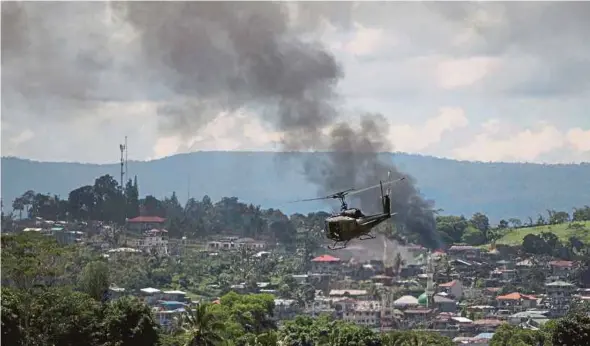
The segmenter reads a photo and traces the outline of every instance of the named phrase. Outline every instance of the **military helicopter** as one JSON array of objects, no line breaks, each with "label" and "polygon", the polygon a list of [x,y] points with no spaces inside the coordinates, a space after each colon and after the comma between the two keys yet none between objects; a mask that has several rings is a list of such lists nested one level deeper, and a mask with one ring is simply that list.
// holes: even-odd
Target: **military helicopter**
[{"label": "military helicopter", "polygon": [[[333,250],[344,249],[352,239],[366,240],[376,238],[370,233],[373,228],[386,220],[391,218],[392,214],[390,208],[389,188],[385,196],[383,193],[383,185],[389,185],[404,180],[405,177],[402,178],[384,183],[380,181],[379,184],[367,187],[359,190],[351,189],[335,193],[324,197],[300,200],[293,202],[299,202],[320,200],[327,199],[339,199],[341,203],[341,211],[332,215],[325,220],[325,232],[327,238],[334,241],[333,245],[328,245],[328,249]],[[381,187],[381,198],[383,210],[382,213],[370,215],[364,215],[360,209],[356,208],[349,208],[345,200],[346,196],[355,195],[378,187]]]}]

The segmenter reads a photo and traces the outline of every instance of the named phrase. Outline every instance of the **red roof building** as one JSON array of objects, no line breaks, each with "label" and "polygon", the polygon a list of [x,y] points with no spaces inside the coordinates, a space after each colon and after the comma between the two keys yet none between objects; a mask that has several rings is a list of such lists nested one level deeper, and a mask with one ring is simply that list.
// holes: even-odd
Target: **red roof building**
[{"label": "red roof building", "polygon": [[451,287],[455,287],[453,286],[457,285],[458,281],[456,280],[454,280],[452,281],[438,285],[438,286],[442,288],[443,287],[449,288]]},{"label": "red roof building", "polygon": [[323,255],[312,259],[312,262],[320,262],[327,263],[334,262],[338,262],[342,261],[338,258],[328,255]]},{"label": "red roof building", "polygon": [[128,223],[161,223],[165,222],[166,219],[156,216],[140,216],[130,219],[127,220]]},{"label": "red roof building", "polygon": [[531,295],[526,295],[515,292],[513,293],[507,294],[508,295],[499,296],[495,299],[500,300],[511,301],[530,300],[536,300],[536,297],[535,297]]}]

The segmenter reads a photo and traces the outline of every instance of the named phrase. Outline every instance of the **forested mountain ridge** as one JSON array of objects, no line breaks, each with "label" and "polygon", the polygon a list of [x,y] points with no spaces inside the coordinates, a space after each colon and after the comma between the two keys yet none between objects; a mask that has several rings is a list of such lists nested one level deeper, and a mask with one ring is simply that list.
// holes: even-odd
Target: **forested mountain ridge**
[{"label": "forested mountain ridge", "polygon": [[[568,210],[575,206],[590,204],[590,164],[547,165],[523,163],[489,163],[457,161],[424,156],[397,153],[383,155],[384,159],[393,161],[400,170],[415,177],[419,188],[424,196],[435,201],[437,208],[444,208],[444,214],[461,214],[470,215],[476,212],[484,212],[493,221],[511,217],[524,218],[544,213],[547,209]],[[266,208],[279,208],[286,213],[315,211],[320,209],[329,210],[330,206],[320,202],[314,203],[290,204],[285,202],[302,197],[313,197],[317,195],[317,187],[306,180],[302,170],[304,157],[315,153],[283,154],[264,152],[194,152],[146,162],[132,161],[128,163],[129,177],[137,175],[139,182],[141,195],[167,196],[175,190],[183,203],[188,194],[196,199],[208,194],[214,201],[226,196],[236,196],[241,200],[261,205]],[[83,185],[92,184],[96,177],[106,174],[119,177],[120,164],[101,164],[41,162],[11,157],[3,157],[1,162],[2,186],[1,192],[6,207],[26,190],[55,194],[65,197],[71,190]],[[290,160],[282,159],[288,155]]]}]

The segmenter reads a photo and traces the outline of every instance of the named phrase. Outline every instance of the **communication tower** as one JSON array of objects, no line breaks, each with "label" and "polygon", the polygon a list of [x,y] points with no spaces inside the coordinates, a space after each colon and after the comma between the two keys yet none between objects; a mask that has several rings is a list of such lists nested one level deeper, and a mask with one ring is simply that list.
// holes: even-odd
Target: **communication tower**
[{"label": "communication tower", "polygon": [[124,192],[125,180],[125,176],[127,173],[127,136],[125,136],[125,139],[124,144],[120,144],[120,150],[121,154],[120,159],[120,188],[122,192]]}]

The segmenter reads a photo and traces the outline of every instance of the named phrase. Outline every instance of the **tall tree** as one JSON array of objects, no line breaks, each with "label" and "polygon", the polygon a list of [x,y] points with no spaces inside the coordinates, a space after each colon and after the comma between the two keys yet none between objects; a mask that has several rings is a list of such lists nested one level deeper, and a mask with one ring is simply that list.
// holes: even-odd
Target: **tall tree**
[{"label": "tall tree", "polygon": [[126,212],[126,218],[133,218],[139,215],[139,194],[137,182],[137,176],[135,176],[134,180],[129,179],[125,187]]},{"label": "tall tree", "polygon": [[106,338],[105,346],[133,346],[137,345],[156,346],[159,340],[158,326],[149,307],[136,298],[132,297],[122,297],[122,298],[109,302],[104,310],[104,316],[103,323],[104,329],[103,334]]},{"label": "tall tree", "polygon": [[478,212],[473,215],[470,221],[473,226],[482,232],[485,239],[486,240],[488,239],[487,234],[490,227],[489,219],[488,218],[485,214],[481,213]]},{"label": "tall tree", "polygon": [[87,294],[94,299],[98,301],[102,301],[105,299],[108,292],[109,284],[109,268],[103,261],[94,261],[87,264],[80,275],[78,285],[81,291]]},{"label": "tall tree", "polygon": [[185,346],[212,346],[219,345],[223,340],[222,334],[224,330],[224,323],[216,318],[214,314],[212,314],[209,308],[209,305],[201,303],[194,309],[189,309],[181,316],[181,326],[182,328],[188,336]]}]

